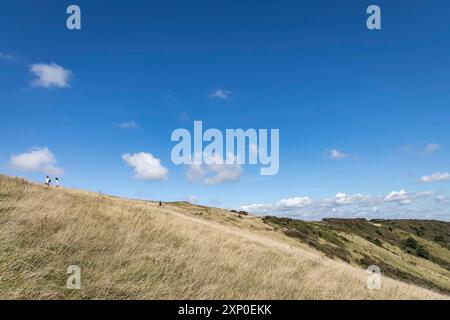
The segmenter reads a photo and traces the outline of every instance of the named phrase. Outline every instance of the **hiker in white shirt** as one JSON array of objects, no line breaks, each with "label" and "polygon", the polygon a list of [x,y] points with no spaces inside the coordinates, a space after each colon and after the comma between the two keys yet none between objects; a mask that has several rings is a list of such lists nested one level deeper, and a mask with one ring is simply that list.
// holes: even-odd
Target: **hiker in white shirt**
[{"label": "hiker in white shirt", "polygon": [[58,188],[59,186],[59,178],[55,178],[55,187]]},{"label": "hiker in white shirt", "polygon": [[50,185],[51,180],[48,175],[47,177],[46,175],[45,181],[45,185],[48,186]]}]

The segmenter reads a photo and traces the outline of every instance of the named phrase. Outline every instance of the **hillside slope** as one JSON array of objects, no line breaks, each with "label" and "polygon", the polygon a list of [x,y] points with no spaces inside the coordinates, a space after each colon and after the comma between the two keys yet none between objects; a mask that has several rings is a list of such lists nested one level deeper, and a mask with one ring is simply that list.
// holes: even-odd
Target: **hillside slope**
[{"label": "hillside slope", "polygon": [[[83,191],[48,188],[20,180],[0,175],[0,299],[24,298],[29,299],[440,299],[449,297],[414,285],[383,277],[381,290],[367,290],[366,285],[367,274],[363,269],[329,257],[295,238],[287,236],[282,228],[269,224],[255,216],[240,216],[225,210],[192,205],[184,202],[159,205],[154,202],[121,199]],[[70,264],[81,267],[81,290],[66,289],[67,268]]]},{"label": "hillside slope", "polygon": [[384,275],[410,283],[432,288],[442,293],[450,295],[450,222],[423,220],[374,220],[368,221],[364,219],[325,219],[320,222],[309,222],[285,218],[265,217],[264,221],[268,224],[280,227],[286,235],[305,243],[333,258],[338,258],[357,266],[365,268],[371,265],[376,265],[381,268]]}]

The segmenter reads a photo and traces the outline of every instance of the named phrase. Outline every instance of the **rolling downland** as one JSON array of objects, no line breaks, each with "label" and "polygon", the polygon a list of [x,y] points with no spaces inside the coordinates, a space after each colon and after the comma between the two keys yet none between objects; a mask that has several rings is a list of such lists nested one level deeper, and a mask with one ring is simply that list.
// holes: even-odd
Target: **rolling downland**
[{"label": "rolling downland", "polygon": [[[195,205],[186,202],[168,203],[126,199],[73,189],[45,187],[20,179],[0,175],[0,299],[449,299],[450,273],[449,223],[406,221],[325,220],[321,222],[310,222],[272,217],[260,217],[240,214],[226,210]],[[366,285],[368,274],[365,269],[372,264],[380,265],[382,273],[381,290],[369,290]],[[81,289],[75,290],[67,289],[67,267],[77,265],[81,271]]]}]

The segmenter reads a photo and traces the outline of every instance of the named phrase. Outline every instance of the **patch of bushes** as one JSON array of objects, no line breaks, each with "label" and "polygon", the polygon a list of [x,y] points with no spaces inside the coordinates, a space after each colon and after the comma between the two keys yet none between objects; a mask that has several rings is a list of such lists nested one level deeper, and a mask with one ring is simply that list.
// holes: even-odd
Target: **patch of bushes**
[{"label": "patch of bushes", "polygon": [[376,245],[382,247],[382,242],[378,239],[376,239],[372,242]]},{"label": "patch of bushes", "polygon": [[429,253],[426,249],[421,246],[418,246],[417,250],[416,251],[417,256],[421,257],[425,259],[429,259],[430,258],[430,254]]},{"label": "patch of bushes", "polygon": [[[323,219],[323,223],[332,228],[342,232],[350,234],[354,234],[367,240],[379,246],[383,245],[380,239],[380,236],[384,243],[385,242],[389,243],[393,245],[399,245],[401,242],[401,238],[393,232],[393,228],[390,229],[385,227],[384,225],[377,220],[371,220],[370,222],[364,219],[338,219],[334,218],[332,219]],[[374,224],[382,224],[380,226]]]},{"label": "patch of bushes", "polygon": [[405,242],[405,246],[408,248],[417,249],[418,245],[418,243],[414,238],[410,237],[408,238],[407,238]]},{"label": "patch of bushes", "polygon": [[[394,278],[418,285],[436,288],[441,292],[449,294],[450,290],[432,282],[396,268],[395,266],[387,264],[375,258],[365,255],[365,252],[355,251],[356,256],[363,255],[362,259],[355,258],[346,246],[347,240],[342,234],[356,235],[371,242],[380,247],[386,248],[386,243],[400,248],[407,253],[433,262],[450,271],[450,265],[448,261],[432,256],[421,244],[421,238],[429,240],[450,249],[450,223],[437,221],[419,220],[374,220],[368,221],[364,219],[325,219],[320,222],[308,222],[294,219],[273,217],[263,217],[264,222],[281,228],[286,235],[297,239],[322,252],[328,257],[341,259],[348,262],[353,261],[366,268],[371,265],[378,265],[384,274]],[[405,233],[413,235],[408,237]],[[422,235],[417,238],[417,234]]]},{"label": "patch of bushes", "polygon": [[351,254],[346,249],[339,236],[334,232],[312,223],[308,223],[300,220],[285,218],[280,218],[271,216],[267,216],[262,219],[266,223],[279,226],[285,228],[284,232],[288,237],[296,238],[317,250],[323,252],[328,257],[341,259],[347,262],[350,262]]},{"label": "patch of bushes", "polygon": [[410,232],[430,241],[437,242],[442,246],[450,250],[450,222],[439,221],[433,220],[414,220],[410,219],[396,220],[386,220],[378,219],[376,220],[371,220],[384,225],[391,227],[396,228],[404,231],[410,233]]},{"label": "patch of bushes", "polygon": [[422,258],[426,259],[430,259],[430,255],[428,251],[415,240],[414,238],[410,237],[408,238],[407,238],[405,242],[405,246],[408,248],[415,249],[415,253],[414,251],[408,251],[412,254],[414,254]]},{"label": "patch of bushes", "polygon": [[412,274],[402,271],[391,265],[380,260],[372,258],[364,254],[363,258],[358,261],[361,266],[365,269],[372,265],[376,265],[380,268],[382,275],[386,275],[392,278],[407,282],[413,284],[428,288],[433,288],[442,293],[446,294],[450,294],[450,290],[446,288],[440,286],[432,282],[416,276]]}]

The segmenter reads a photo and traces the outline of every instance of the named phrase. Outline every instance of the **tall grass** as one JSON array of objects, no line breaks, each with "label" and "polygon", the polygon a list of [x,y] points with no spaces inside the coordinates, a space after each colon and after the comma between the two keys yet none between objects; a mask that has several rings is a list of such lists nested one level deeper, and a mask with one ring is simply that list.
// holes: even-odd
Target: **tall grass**
[{"label": "tall grass", "polygon": [[[80,191],[48,188],[16,179],[0,176],[0,299],[438,299],[446,297],[430,291],[383,277],[381,290],[367,290],[366,285],[367,273],[348,264],[327,258],[264,224],[256,217],[239,217],[224,210],[200,207],[182,203],[159,206],[153,202],[127,200]],[[70,264],[81,267],[81,290],[66,289],[67,268]]]}]

